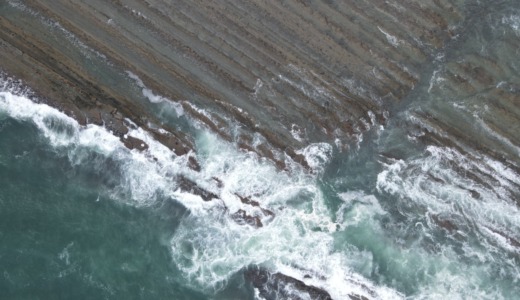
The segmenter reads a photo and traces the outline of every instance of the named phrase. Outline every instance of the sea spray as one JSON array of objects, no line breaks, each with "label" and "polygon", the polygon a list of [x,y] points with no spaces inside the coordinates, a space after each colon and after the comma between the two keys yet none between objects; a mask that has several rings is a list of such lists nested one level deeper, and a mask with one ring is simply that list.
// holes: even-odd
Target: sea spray
[{"label": "sea spray", "polygon": [[[430,279],[418,290],[418,298],[424,299],[443,295],[447,296],[462,297],[470,290],[474,290],[476,297],[502,299],[503,296],[497,286],[507,286],[511,289],[519,279],[520,269],[514,258],[520,251],[517,234],[520,229],[520,216],[514,195],[518,194],[518,181],[520,177],[499,162],[489,157],[471,158],[449,148],[429,146],[423,155],[405,160],[396,160],[389,163],[377,176],[377,187],[380,192],[392,194],[395,200],[392,204],[405,220],[391,235],[407,239],[413,227],[420,228],[416,237],[412,239],[413,243],[421,246],[412,251],[423,256],[420,268],[432,263],[433,273],[428,274]],[[422,253],[421,248],[430,249],[431,254]],[[494,182],[490,186],[485,182]]]}]

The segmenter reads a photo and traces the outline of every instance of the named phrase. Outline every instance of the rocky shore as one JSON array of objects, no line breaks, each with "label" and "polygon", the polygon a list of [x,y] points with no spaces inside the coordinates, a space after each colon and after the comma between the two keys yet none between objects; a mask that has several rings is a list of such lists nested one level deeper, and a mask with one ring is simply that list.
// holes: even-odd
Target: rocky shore
[{"label": "rocky shore", "polygon": [[[276,1],[181,1],[137,0],[119,1],[89,0],[23,1],[9,0],[0,2],[0,76],[19,79],[34,91],[37,99],[61,110],[81,123],[102,125],[116,134],[129,149],[145,150],[148,146],[142,140],[128,135],[129,129],[140,127],[177,154],[191,156],[186,161],[191,170],[200,171],[193,139],[183,129],[165,121],[151,109],[128,74],[155,93],[180,105],[189,117],[245,151],[251,151],[274,162],[280,170],[286,169],[288,158],[308,169],[312,168],[299,150],[313,143],[324,142],[336,146],[337,151],[348,151],[373,127],[386,125],[420,81],[431,80],[430,89],[445,98],[466,98],[477,94],[489,101],[488,111],[480,117],[488,128],[507,141],[497,147],[497,137],[481,138],[470,125],[433,109],[413,112],[413,118],[405,125],[410,136],[435,145],[448,145],[469,156],[481,151],[503,162],[518,175],[518,142],[520,138],[519,77],[515,69],[496,57],[513,58],[520,45],[518,39],[502,39],[500,53],[464,55],[444,58],[443,49],[463,34],[470,34],[472,21],[465,14],[472,9],[455,0],[401,1],[366,0],[354,1],[316,1],[298,0]],[[308,294],[313,299],[331,299],[327,292],[281,273],[271,274],[265,269],[250,269],[243,276],[267,299],[276,298],[275,291],[280,291],[285,299],[300,299],[283,289],[287,286]],[[243,204],[259,208],[262,216],[252,216],[241,210],[229,213],[238,224],[258,228],[277,216],[250,195],[236,195]],[[205,201],[217,201],[220,195],[200,187],[190,179],[182,177],[178,180],[181,190],[198,195]],[[459,170],[479,184],[483,184],[481,171],[475,168]],[[453,222],[434,215],[434,222],[450,232],[457,228]],[[432,62],[439,59],[451,61],[430,79]],[[352,294],[351,299],[367,299],[363,295]],[[471,195],[478,200],[478,192],[471,190]],[[375,293],[367,287],[367,296]],[[518,248],[519,241],[510,238]]]},{"label": "rocky shore", "polygon": [[[295,151],[313,142],[329,142],[344,150],[356,142],[367,129],[387,122],[388,110],[412,89],[421,76],[421,68],[453,35],[462,16],[456,1],[440,1],[411,1],[405,4],[391,3],[387,1],[358,1],[319,3],[308,1],[255,1],[249,2],[161,1],[8,1],[2,4],[1,22],[2,68],[6,73],[21,79],[52,105],[58,107],[82,122],[103,123],[113,127],[115,132],[125,134],[121,118],[128,118],[139,126],[151,131],[144,120],[154,121],[154,117],[121,85],[114,84],[113,74],[129,72],[136,75],[153,91],[172,100],[181,102],[185,111],[227,140],[235,142],[242,148],[273,160],[283,169],[285,154],[306,167],[307,161]],[[171,135],[159,138],[179,154],[193,148],[188,138],[174,128],[165,128]],[[253,142],[253,134],[260,136],[260,142]],[[240,130],[232,131],[238,122]],[[205,114],[193,107],[204,108]]]}]

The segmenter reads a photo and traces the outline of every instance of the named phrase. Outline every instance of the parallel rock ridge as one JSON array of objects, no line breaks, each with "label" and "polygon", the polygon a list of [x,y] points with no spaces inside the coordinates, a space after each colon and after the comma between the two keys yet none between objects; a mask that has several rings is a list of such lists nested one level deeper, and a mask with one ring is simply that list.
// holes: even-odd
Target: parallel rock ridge
[{"label": "parallel rock ridge", "polygon": [[[34,90],[40,99],[74,117],[82,124],[92,123],[105,126],[121,138],[127,147],[145,150],[147,144],[127,134],[132,127],[138,126],[148,131],[158,140],[180,155],[191,153],[194,147],[193,141],[181,128],[160,119],[135,93],[141,91],[120,77],[128,72],[155,93],[179,103],[187,114],[227,140],[246,150],[273,160],[280,169],[284,169],[287,156],[305,167],[309,166],[298,150],[312,143],[325,142],[344,150],[360,139],[362,134],[374,126],[384,125],[393,106],[413,89],[420,78],[423,68],[456,33],[458,24],[464,19],[463,7],[455,0],[359,0],[337,1],[288,0],[282,1],[262,0],[248,1],[86,0],[24,1],[8,0],[0,3],[0,71],[20,79]],[[461,90],[468,93],[489,85],[497,85],[485,96],[502,98],[491,109],[510,111],[507,117],[518,121],[515,92],[489,80],[487,74],[504,73],[491,59],[469,57],[467,63],[455,63],[442,72],[458,94]],[[287,299],[300,299],[300,293],[315,299],[331,299],[328,292],[286,275],[261,269],[245,271],[245,277],[266,299],[277,298],[276,290]],[[230,211],[233,220],[241,225],[259,228],[276,216],[248,195],[236,195],[243,204],[257,208],[260,215],[248,215],[245,210]],[[205,201],[218,201],[219,194],[204,189],[188,178],[178,178],[179,189],[198,195]],[[450,127],[449,121],[419,115],[420,127],[431,121],[436,128]],[[515,138],[519,131],[495,125],[492,119],[484,119],[488,126]],[[449,231],[457,226],[438,217],[436,221]],[[199,171],[201,167],[193,157],[187,160],[192,170]],[[423,137],[438,141],[443,135],[430,134]],[[351,294],[350,299],[366,299],[364,295]],[[376,295],[368,288],[363,288],[366,295]],[[518,49],[514,41],[508,49]]]},{"label": "parallel rock ridge", "polygon": [[[426,144],[453,149],[454,157],[448,160],[452,162],[449,168],[470,182],[463,188],[468,190],[472,198],[481,199],[486,198],[468,187],[484,186],[504,199],[520,205],[520,116],[520,67],[517,63],[518,51],[520,47],[518,29],[511,20],[499,14],[504,8],[493,4],[488,6],[486,22],[475,16],[466,22],[464,35],[457,43],[457,48],[467,50],[456,52],[442,61],[432,73],[427,91],[431,98],[431,104],[419,109],[411,108],[407,126],[410,136],[421,140]],[[506,237],[513,246],[518,247],[518,242],[512,238]],[[452,224],[444,223],[443,227],[451,228]],[[483,37],[487,30],[492,33]]]},{"label": "parallel rock ridge", "polygon": [[[8,73],[23,79],[39,93],[78,118],[82,118],[86,107],[95,107],[95,103],[109,105],[141,126],[146,122],[137,122],[142,110],[128,93],[114,86],[109,77],[88,64],[95,60],[102,61],[116,69],[129,71],[141,78],[146,86],[169,99],[182,101],[185,111],[228,140],[236,142],[240,147],[276,161],[279,167],[284,167],[284,154],[305,165],[305,160],[294,151],[312,142],[330,142],[343,149],[357,140],[363,132],[377,124],[383,124],[387,116],[386,110],[411,90],[419,79],[421,68],[452,35],[454,27],[462,18],[461,8],[452,0],[410,1],[327,1],[321,2],[301,0],[274,1],[183,1],[138,0],[118,1],[89,0],[21,1],[10,0],[2,5],[0,40],[2,44],[2,68]],[[50,24],[66,35],[76,49],[65,47],[41,28],[41,23]],[[172,127],[167,129],[184,145],[176,150],[180,153],[192,147],[190,141]],[[93,49],[98,57],[89,57],[90,62],[84,59],[86,49]],[[252,133],[261,134],[260,142],[253,141]],[[193,107],[204,107],[205,115]],[[90,117],[89,122],[100,121]]]}]

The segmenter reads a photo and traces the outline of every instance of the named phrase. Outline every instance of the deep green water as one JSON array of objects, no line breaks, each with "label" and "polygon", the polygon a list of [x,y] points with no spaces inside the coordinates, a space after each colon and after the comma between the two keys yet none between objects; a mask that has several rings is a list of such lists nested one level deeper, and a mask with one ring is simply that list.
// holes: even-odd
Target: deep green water
[{"label": "deep green water", "polygon": [[179,275],[169,253],[168,241],[186,210],[172,201],[160,201],[154,206],[141,209],[111,201],[105,194],[111,183],[108,174],[102,174],[84,166],[74,166],[42,137],[34,125],[4,117],[0,122],[0,145],[0,177],[2,181],[0,189],[0,264],[2,271],[0,285],[1,299],[205,299],[204,295],[184,287],[177,282]]}]

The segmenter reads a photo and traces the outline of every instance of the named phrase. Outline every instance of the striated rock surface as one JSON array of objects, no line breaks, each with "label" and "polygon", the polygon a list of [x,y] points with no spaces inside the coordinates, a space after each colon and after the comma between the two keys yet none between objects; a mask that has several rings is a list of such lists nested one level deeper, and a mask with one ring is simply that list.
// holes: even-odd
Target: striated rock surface
[{"label": "striated rock surface", "polygon": [[[307,162],[297,150],[313,142],[335,143],[341,150],[361,138],[361,134],[376,124],[384,124],[389,115],[387,111],[412,89],[421,76],[421,68],[454,34],[456,24],[463,18],[460,5],[451,0],[411,1],[300,1],[157,1],[153,0],[97,1],[20,1],[10,0],[1,4],[0,23],[2,70],[22,79],[38,93],[66,112],[85,122],[116,124],[114,129],[120,128],[121,118],[129,118],[139,126],[147,128],[147,121],[155,119],[116,78],[127,71],[140,78],[147,87],[165,97],[182,104],[184,111],[226,139],[235,142],[242,148],[273,160],[281,168],[285,167],[285,154],[308,168]],[[164,141],[179,154],[193,149],[190,141],[175,128],[168,127],[174,141]],[[115,110],[120,114],[106,115]],[[103,110],[95,104],[101,102]]]}]

